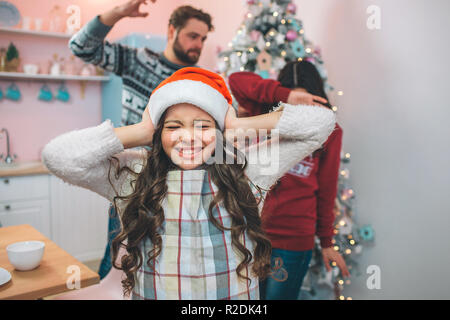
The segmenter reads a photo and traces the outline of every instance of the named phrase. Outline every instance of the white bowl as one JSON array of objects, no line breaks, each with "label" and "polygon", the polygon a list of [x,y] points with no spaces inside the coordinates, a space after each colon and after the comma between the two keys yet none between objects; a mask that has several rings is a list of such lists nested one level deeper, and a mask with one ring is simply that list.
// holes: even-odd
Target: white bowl
[{"label": "white bowl", "polygon": [[26,271],[31,270],[39,266],[43,256],[45,245],[45,243],[41,241],[24,241],[22,242],[18,242],[8,245],[6,249],[9,261],[14,266],[16,270],[22,271]]}]

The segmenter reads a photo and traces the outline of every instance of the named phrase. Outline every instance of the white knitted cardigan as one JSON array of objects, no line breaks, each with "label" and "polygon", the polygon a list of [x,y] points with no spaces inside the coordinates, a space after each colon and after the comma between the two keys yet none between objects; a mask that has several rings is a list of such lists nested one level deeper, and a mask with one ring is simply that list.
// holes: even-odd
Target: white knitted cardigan
[{"label": "white knitted cardigan", "polygon": [[[91,190],[112,201],[116,195],[114,188],[122,196],[132,193],[130,185],[131,174],[123,174],[118,178],[111,173],[110,177],[113,187],[108,178],[110,163],[109,159],[113,156],[118,157],[121,167],[126,165],[138,172],[146,161],[147,151],[143,148],[139,150],[133,149],[125,149],[114,132],[112,123],[108,119],[98,126],[72,131],[59,136],[48,143],[43,150],[42,154],[43,162],[52,173],[66,182]],[[323,144],[335,127],[335,114],[330,110],[323,107],[301,105],[295,106],[282,103],[283,110],[276,127],[279,133],[279,142],[269,146],[267,151],[262,154],[258,151],[258,145],[253,145],[249,150],[247,156],[252,159],[258,159],[257,163],[252,162],[247,165],[246,172],[248,178],[256,185],[264,189],[268,189],[292,167]],[[271,157],[272,148],[278,148],[278,157]],[[276,170],[267,174],[267,162]]]}]

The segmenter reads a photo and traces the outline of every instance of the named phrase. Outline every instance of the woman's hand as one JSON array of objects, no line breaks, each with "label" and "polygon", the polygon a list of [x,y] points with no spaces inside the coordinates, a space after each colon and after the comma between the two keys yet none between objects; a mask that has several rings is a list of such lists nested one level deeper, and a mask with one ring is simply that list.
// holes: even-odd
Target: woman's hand
[{"label": "woman's hand", "polygon": [[342,275],[345,277],[350,277],[350,273],[349,272],[346,264],[342,256],[336,251],[331,247],[327,248],[322,248],[322,255],[326,269],[327,271],[331,271],[330,261],[331,262],[336,262],[336,264],[341,271]]},{"label": "woman's hand", "polygon": [[322,97],[313,95],[303,91],[298,91],[294,89],[290,93],[287,100],[287,103],[292,105],[296,105],[300,104],[309,105],[323,106],[323,105],[315,101],[321,101],[319,102],[327,103],[328,101]]}]

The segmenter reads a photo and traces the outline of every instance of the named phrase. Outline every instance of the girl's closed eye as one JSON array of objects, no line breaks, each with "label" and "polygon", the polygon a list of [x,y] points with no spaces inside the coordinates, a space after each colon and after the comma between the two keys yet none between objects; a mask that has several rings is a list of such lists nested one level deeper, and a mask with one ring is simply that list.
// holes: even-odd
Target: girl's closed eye
[{"label": "girl's closed eye", "polygon": [[212,127],[209,125],[196,125],[195,128],[200,129],[208,129]]}]

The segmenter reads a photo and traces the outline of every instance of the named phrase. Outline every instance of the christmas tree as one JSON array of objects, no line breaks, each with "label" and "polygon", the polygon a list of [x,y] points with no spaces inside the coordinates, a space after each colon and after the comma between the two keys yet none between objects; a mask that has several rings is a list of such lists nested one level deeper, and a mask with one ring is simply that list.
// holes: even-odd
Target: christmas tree
[{"label": "christmas tree", "polygon": [[334,90],[327,84],[327,76],[321,56],[320,48],[314,47],[313,43],[306,38],[302,22],[295,17],[297,6],[289,0],[246,0],[248,11],[245,15],[244,20],[232,41],[228,45],[228,49],[219,53],[218,71],[227,78],[231,73],[241,71],[250,71],[258,73],[261,77],[275,79],[278,73],[284,66],[289,61],[306,59],[314,64],[323,78],[327,90]]},{"label": "christmas tree", "polygon": [[[329,84],[320,49],[305,37],[305,32],[302,22],[296,18],[297,6],[289,0],[244,0],[248,8],[243,22],[226,50],[219,52],[218,71],[226,78],[232,73],[242,71],[249,71],[257,73],[263,78],[276,79],[279,72],[288,61],[299,61],[306,60],[314,64],[323,79],[326,90],[328,94],[335,89]],[[338,186],[338,193],[335,203],[335,238],[333,242],[334,249],[340,252],[344,258],[352,276],[360,274],[355,257],[361,253],[363,244],[373,242],[373,230],[369,225],[359,228],[355,223],[352,211],[355,194],[349,186],[349,171],[347,166],[350,161],[350,154],[343,154],[341,161]],[[333,264],[331,273],[326,271],[321,253],[320,243],[317,239],[309,271],[304,281],[301,298],[312,299],[322,298],[351,299],[342,295],[345,285],[350,284],[350,280],[343,279],[339,269]],[[319,294],[322,288],[329,292],[329,295]],[[337,107],[333,105],[333,110],[337,112]],[[338,91],[339,96],[344,93]]]}]

